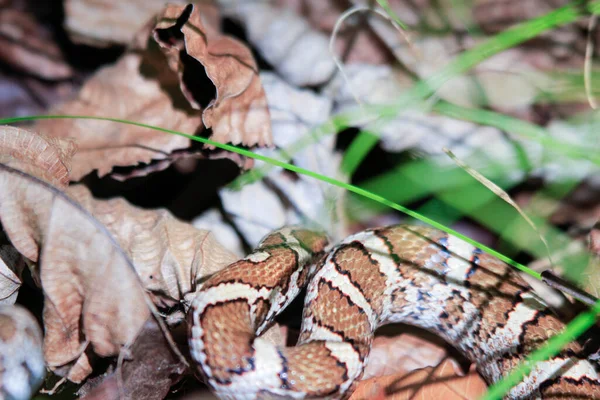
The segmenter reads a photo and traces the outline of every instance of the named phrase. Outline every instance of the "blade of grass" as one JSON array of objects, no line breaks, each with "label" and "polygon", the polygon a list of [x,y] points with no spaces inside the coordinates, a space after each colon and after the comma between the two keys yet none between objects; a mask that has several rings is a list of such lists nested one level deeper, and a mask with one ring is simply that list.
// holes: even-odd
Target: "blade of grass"
[{"label": "blade of grass", "polygon": [[207,144],[251,158],[257,159],[286,169],[291,171],[311,177],[336,186],[368,198],[401,212],[454,236],[458,237],[471,244],[524,272],[541,281],[541,274],[511,259],[476,241],[430,219],[385,198],[358,187],[315,172],[262,155],[254,153],[248,150],[239,148],[235,146],[220,143],[212,140],[190,135],[180,132],[133,121],[107,117],[82,116],[72,115],[42,115],[37,116],[17,117],[0,119],[0,124],[8,124],[34,120],[53,119],[83,119],[109,121],[137,126],[160,131],[185,137],[189,139]]}]

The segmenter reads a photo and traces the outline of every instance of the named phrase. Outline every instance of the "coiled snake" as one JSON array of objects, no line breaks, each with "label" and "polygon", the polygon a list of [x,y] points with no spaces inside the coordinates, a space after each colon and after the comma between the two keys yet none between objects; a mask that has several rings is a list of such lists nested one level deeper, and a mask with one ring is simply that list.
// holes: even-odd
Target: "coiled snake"
[{"label": "coiled snake", "polygon": [[[367,362],[374,331],[380,326],[390,323],[403,322],[430,330],[445,339],[476,364],[480,373],[489,382],[497,381],[547,339],[562,330],[564,326],[519,276],[504,263],[463,241],[431,228],[412,226],[393,226],[364,231],[349,237],[324,255],[327,240],[323,235],[302,229],[285,228],[268,235],[253,253],[208,279],[202,286],[194,300],[190,312],[190,349],[198,370],[219,397],[226,399],[287,398],[344,398],[350,395]],[[586,359],[579,343],[572,343],[555,358],[536,364],[532,372],[509,393],[510,398],[540,398],[583,399],[600,398],[600,383],[596,362]],[[259,337],[282,309],[288,304],[308,282],[300,340],[296,347],[279,347]]]}]

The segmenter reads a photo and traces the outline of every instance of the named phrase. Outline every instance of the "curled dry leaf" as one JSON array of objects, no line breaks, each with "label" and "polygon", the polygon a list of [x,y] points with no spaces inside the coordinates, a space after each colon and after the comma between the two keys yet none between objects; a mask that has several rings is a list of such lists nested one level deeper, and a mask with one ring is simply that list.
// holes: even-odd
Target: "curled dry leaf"
[{"label": "curled dry leaf", "polygon": [[42,348],[42,332],[36,320],[31,313],[21,306],[15,305],[0,305],[0,392],[2,399],[25,400],[30,399],[42,382],[45,374],[45,367]]},{"label": "curled dry leaf", "polygon": [[21,11],[8,8],[0,9],[0,59],[15,68],[28,74],[50,80],[56,80],[68,78],[72,75],[73,71],[63,58],[60,50],[49,31],[39,24],[32,15]]},{"label": "curled dry leaf", "polygon": [[315,30],[301,17],[288,9],[275,7],[267,2],[253,1],[244,2],[227,0],[219,0],[218,2],[224,15],[236,19],[244,25],[248,39],[260,52],[263,57],[267,60],[286,81],[296,86],[314,86],[322,84],[334,74],[336,66],[329,50],[329,37]]},{"label": "curled dry leaf", "polygon": [[77,147],[72,139],[53,138],[23,129],[7,126],[0,126],[0,163],[7,165],[36,176],[58,187],[66,187],[69,182],[69,172],[71,159],[75,153]]},{"label": "curled dry leaf", "polygon": [[[152,17],[162,9],[166,2],[162,0],[139,0],[135,1],[109,0],[104,0],[100,2],[93,0],[64,0],[65,12],[65,27],[73,40],[77,42],[100,46],[115,44],[128,45],[139,29]],[[186,3],[181,0],[170,0],[171,3]]]},{"label": "curled dry leaf", "polygon": [[[177,89],[176,78],[163,73],[162,54],[149,51],[142,54],[133,52],[125,54],[116,64],[101,69],[84,84],[76,99],[55,108],[51,113],[59,114],[122,118],[179,131],[193,135],[201,123],[200,117],[194,115],[195,111],[188,106]],[[71,180],[78,180],[97,168],[99,177],[109,173],[114,166],[128,166],[143,162],[147,163],[154,159],[165,159],[170,151],[188,147],[190,142],[187,138],[137,126],[105,121],[77,119],[40,120],[36,125],[37,130],[54,137],[73,137],[77,139],[79,149],[73,158],[71,176]]]},{"label": "curled dry leaf", "polygon": [[250,51],[245,45],[235,39],[220,34],[208,24],[204,23],[198,7],[191,5],[186,7],[173,5],[169,5],[160,15],[154,31],[154,38],[160,44],[169,60],[170,67],[175,71],[179,71],[182,90],[189,102],[199,110],[201,106],[195,97],[194,88],[188,86],[183,76],[183,64],[190,62],[189,56],[203,65],[207,75],[216,88],[216,97],[208,104],[203,112],[202,118],[205,126],[214,130],[211,139],[221,142],[241,143],[247,146],[269,146],[272,142],[269,113],[264,93],[258,73],[258,69]]},{"label": "curled dry leaf", "polygon": [[447,359],[438,366],[421,369],[409,374],[401,373],[362,381],[349,399],[353,400],[372,399],[402,400],[417,399],[440,400],[476,400],[486,392],[487,386],[473,367],[465,377],[452,359]]}]

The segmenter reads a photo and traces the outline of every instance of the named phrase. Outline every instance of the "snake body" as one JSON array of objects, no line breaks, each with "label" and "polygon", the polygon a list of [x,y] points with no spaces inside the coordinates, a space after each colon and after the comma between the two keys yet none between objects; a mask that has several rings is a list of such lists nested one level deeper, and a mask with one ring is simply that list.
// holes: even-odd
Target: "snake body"
[{"label": "snake body", "polygon": [[[301,229],[285,228],[268,235],[253,253],[209,278],[198,291],[190,310],[190,351],[200,373],[219,397],[226,399],[292,398],[345,398],[351,394],[367,362],[375,329],[385,324],[403,322],[430,330],[446,340],[476,364],[481,375],[490,383],[498,381],[522,361],[527,354],[564,328],[563,324],[508,265],[463,241],[431,228],[401,225],[363,231],[349,237],[326,253],[327,240],[324,235]],[[600,380],[596,362],[587,358],[580,344],[573,342],[552,359],[537,363],[530,374],[511,390],[508,397],[517,399],[536,398],[586,399],[600,398]],[[259,336],[308,282],[300,339],[295,347],[278,347]]]}]

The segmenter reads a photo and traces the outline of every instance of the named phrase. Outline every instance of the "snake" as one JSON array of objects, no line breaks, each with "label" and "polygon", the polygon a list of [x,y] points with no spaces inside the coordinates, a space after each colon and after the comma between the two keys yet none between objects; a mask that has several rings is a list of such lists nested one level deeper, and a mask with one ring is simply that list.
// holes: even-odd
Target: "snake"
[{"label": "snake", "polygon": [[[530,353],[565,328],[564,324],[512,267],[463,240],[436,229],[423,226],[399,225],[365,230],[350,236],[331,248],[325,234],[298,227],[286,227],[268,234],[253,252],[210,277],[201,284],[191,304],[188,315],[189,345],[196,372],[220,399],[303,399],[312,398],[345,399],[354,391],[367,363],[375,330],[385,324],[404,323],[423,328],[441,337],[477,366],[477,370],[489,384],[499,381],[519,365]],[[536,363],[522,381],[511,389],[506,397],[512,399],[558,398],[563,399],[600,399],[600,380],[597,361],[581,343],[572,342],[553,357]],[[287,347],[275,344],[261,336],[273,323],[274,319],[306,285],[306,290],[300,335],[296,345]]]}]

